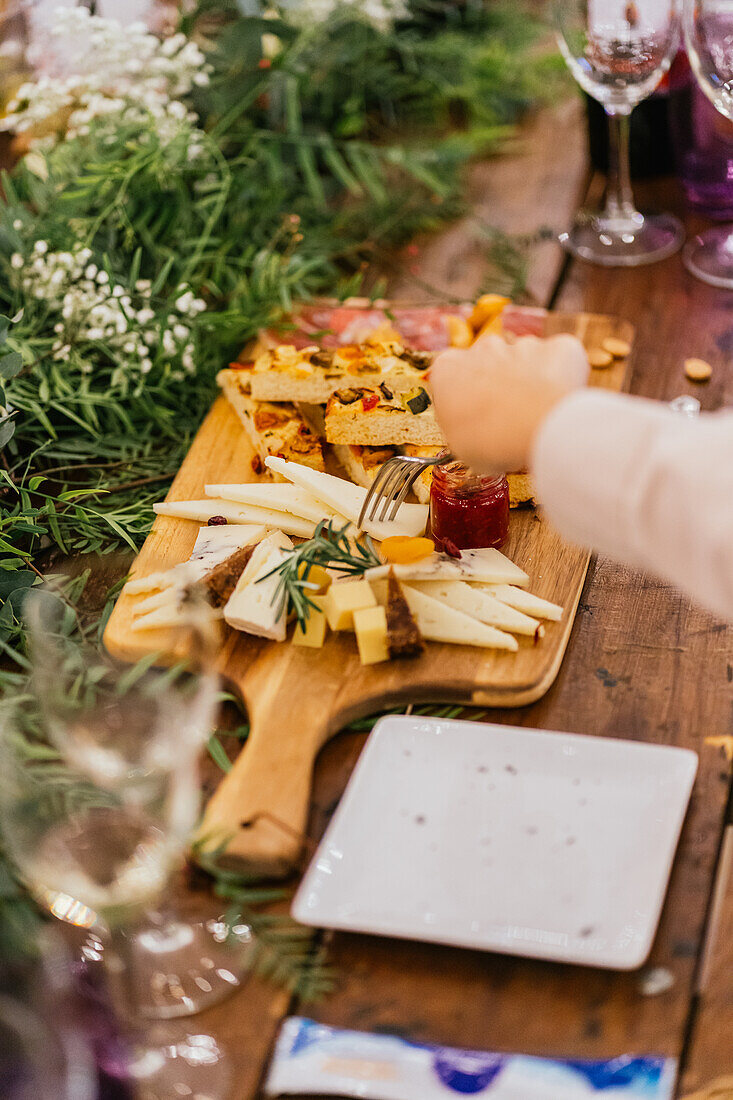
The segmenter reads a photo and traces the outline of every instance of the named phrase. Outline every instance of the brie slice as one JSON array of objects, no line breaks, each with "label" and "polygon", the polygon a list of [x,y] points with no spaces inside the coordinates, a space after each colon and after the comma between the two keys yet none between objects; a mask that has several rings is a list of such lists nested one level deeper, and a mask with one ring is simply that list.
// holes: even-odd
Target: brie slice
[{"label": "brie slice", "polygon": [[224,620],[234,628],[245,632],[279,641],[285,641],[287,621],[286,608],[276,591],[280,581],[279,573],[271,573],[283,560],[285,553],[293,548],[291,540],[280,531],[273,531],[257,546],[235,589],[224,608]]}]

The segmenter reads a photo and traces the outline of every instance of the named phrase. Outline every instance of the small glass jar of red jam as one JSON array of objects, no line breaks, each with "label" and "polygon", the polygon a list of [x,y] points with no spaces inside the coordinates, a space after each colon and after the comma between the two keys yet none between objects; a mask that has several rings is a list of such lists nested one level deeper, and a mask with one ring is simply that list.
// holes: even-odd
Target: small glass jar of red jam
[{"label": "small glass jar of red jam", "polygon": [[437,544],[452,543],[458,550],[486,547],[501,547],[507,539],[509,518],[509,487],[505,476],[479,476],[457,460],[446,464],[433,466],[430,500],[430,517],[431,533]]}]

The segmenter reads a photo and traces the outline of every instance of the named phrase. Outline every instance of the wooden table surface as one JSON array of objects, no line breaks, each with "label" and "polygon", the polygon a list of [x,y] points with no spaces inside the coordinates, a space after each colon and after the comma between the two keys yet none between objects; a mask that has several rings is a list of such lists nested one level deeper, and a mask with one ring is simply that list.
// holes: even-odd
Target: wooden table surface
[{"label": "wooden table surface", "polygon": [[[222,1041],[235,1067],[231,1100],[257,1100],[279,1023],[289,1013],[301,1013],[330,1024],[479,1049],[594,1058],[645,1052],[680,1058],[679,1097],[733,1071],[733,893],[728,872],[733,862],[733,829],[723,843],[732,772],[723,750],[706,743],[706,738],[731,733],[733,725],[733,646],[727,629],[666,584],[599,558],[591,565],[569,648],[557,681],[545,698],[524,710],[491,713],[490,721],[643,740],[690,748],[699,753],[699,770],[652,956],[642,972],[616,973],[407,942],[341,933],[327,937],[338,976],[335,992],[321,1004],[304,1006],[253,978],[234,997],[197,1018]],[[693,392],[708,410],[733,403],[733,294],[703,286],[685,273],[679,257],[633,271],[606,270],[568,261],[553,242],[533,249],[528,286],[535,304],[616,314],[637,326],[630,384],[632,392],[661,400]],[[471,297],[485,278],[485,246],[476,230],[481,217],[514,233],[562,227],[585,192],[598,199],[603,181],[588,177],[580,105],[574,100],[531,119],[510,155],[473,168],[469,182],[472,216],[418,247],[393,274],[390,294],[403,298],[429,297],[442,290]],[[320,838],[364,744],[364,734],[345,733],[332,740],[319,757],[309,833]],[[637,187],[641,205],[678,210],[693,229],[700,223],[686,215],[675,183],[656,180]],[[715,366],[712,381],[700,387],[686,381],[681,365],[687,355],[703,356]]]}]

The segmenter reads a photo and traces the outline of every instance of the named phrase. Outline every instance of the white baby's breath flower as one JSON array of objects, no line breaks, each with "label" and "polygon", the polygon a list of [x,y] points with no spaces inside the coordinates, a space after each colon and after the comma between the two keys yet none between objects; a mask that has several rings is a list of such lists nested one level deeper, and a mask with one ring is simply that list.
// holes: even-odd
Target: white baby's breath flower
[{"label": "white baby's breath flower", "polygon": [[13,222],[13,228],[17,231],[23,229],[23,223],[20,218],[16,218]]},{"label": "white baby's breath flower", "polygon": [[13,253],[11,257],[11,265],[15,270],[22,268],[24,265],[24,260],[21,254],[17,253]]}]

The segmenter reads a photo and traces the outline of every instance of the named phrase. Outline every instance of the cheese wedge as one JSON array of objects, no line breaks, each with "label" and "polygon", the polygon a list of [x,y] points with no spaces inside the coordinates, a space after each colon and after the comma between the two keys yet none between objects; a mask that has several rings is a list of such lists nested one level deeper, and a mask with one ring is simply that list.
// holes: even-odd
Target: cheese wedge
[{"label": "cheese wedge", "polygon": [[124,590],[127,595],[135,595],[164,589],[173,585],[183,586],[201,579],[212,569],[224,561],[235,551],[262,539],[267,531],[264,525],[228,524],[212,527],[201,527],[189,559],[165,571],[154,573],[142,578],[133,577],[125,586]]},{"label": "cheese wedge", "polygon": [[[356,525],[367,490],[332,475],[311,469],[302,465],[277,458],[267,458],[266,463],[269,468],[312,494]],[[402,504],[395,520],[382,522],[365,520],[363,529],[380,541],[391,535],[420,535],[424,532],[428,517],[428,507],[417,504]],[[501,581],[510,579],[502,576],[494,579]],[[518,583],[512,578],[512,583]]]},{"label": "cheese wedge", "polygon": [[[130,629],[136,631],[179,627],[183,622],[181,598],[184,592],[180,589],[170,589],[165,592],[167,599],[146,614],[138,616],[133,620]],[[221,613],[212,611],[212,616],[219,618]]]},{"label": "cheese wedge", "polygon": [[213,516],[222,516],[231,524],[259,524],[279,529],[289,535],[305,538],[312,537],[316,524],[310,520],[303,519],[285,512],[279,512],[272,509],[239,503],[216,498],[209,498],[202,500],[166,502],[154,505],[155,513],[160,515],[206,523]]},{"label": "cheese wedge", "polygon": [[367,571],[365,575],[369,581],[384,578],[392,567],[396,577],[402,581],[455,580],[526,586],[529,582],[528,576],[498,550],[491,548],[463,550],[460,558],[453,558],[443,553],[435,553],[414,563],[378,566]]},{"label": "cheese wedge", "polygon": [[257,546],[235,589],[224,608],[224,620],[234,628],[245,632],[279,641],[285,641],[287,620],[287,610],[276,594],[280,579],[277,573],[268,574],[281,563],[285,552],[294,548],[291,540],[280,531],[273,531]]},{"label": "cheese wedge", "polygon": [[[424,639],[448,643],[514,651],[518,650],[518,643],[512,635],[481,622],[417,589],[403,584],[402,589],[405,599]],[[372,585],[379,604],[385,604],[387,588],[386,581],[379,580]]]},{"label": "cheese wedge", "polygon": [[486,624],[512,633],[534,637],[544,636],[544,630],[539,621],[501,602],[487,591],[460,581],[416,581],[413,586],[420,591]]},{"label": "cheese wedge", "polygon": [[561,621],[564,609],[558,605],[508,584],[500,585],[491,584],[483,585],[472,586],[484,590],[506,605],[531,616],[541,619]]},{"label": "cheese wedge", "polygon": [[137,618],[150,612],[158,608],[172,605],[179,606],[181,594],[185,586],[174,584],[161,589],[141,601],[136,603],[132,610],[133,618]]},{"label": "cheese wedge", "polygon": [[324,519],[338,519],[343,526],[346,518],[339,515],[316,498],[309,492],[289,482],[275,483],[256,482],[244,484],[235,484],[205,485],[206,495],[285,513],[317,523]]}]

